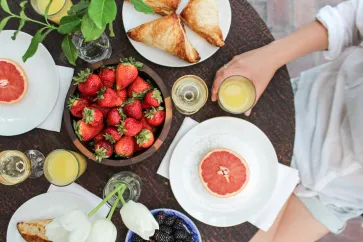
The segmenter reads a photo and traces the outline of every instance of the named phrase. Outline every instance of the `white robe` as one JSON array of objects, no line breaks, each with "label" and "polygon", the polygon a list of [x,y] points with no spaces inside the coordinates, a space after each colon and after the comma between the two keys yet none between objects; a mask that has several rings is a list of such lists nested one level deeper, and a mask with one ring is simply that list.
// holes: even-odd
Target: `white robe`
[{"label": "white robe", "polygon": [[327,28],[329,37],[329,48],[324,54],[331,62],[302,73],[296,87],[295,99],[296,117],[296,134],[292,166],[299,170],[301,178],[301,183],[294,192],[300,197],[315,197],[344,222],[363,213],[363,41],[363,0],[352,0],[343,3],[334,8],[329,6],[324,7],[317,15],[317,19]]}]

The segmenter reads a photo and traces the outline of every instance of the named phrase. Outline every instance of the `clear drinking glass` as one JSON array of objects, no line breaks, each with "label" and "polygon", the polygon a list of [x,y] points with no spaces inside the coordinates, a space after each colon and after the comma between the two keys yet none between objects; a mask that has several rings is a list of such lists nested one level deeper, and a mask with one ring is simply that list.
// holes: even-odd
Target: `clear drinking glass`
[{"label": "clear drinking glass", "polygon": [[29,177],[30,178],[37,178],[41,177],[44,173],[43,169],[45,158],[43,154],[40,151],[36,150],[29,150],[25,152],[25,154],[29,159],[31,163],[31,173]]},{"label": "clear drinking glass", "polygon": [[[67,11],[71,8],[72,4],[72,0],[53,0],[52,4],[50,6],[48,13],[48,19],[54,22],[55,23],[59,24],[61,18],[67,15]],[[30,0],[31,5],[36,12],[41,15],[44,16],[46,8],[51,0]]]},{"label": "clear drinking glass", "polygon": [[172,98],[177,110],[181,113],[188,115],[194,114],[202,108],[206,102],[208,98],[208,88],[206,84],[202,79],[197,76],[191,75],[187,75],[178,79],[174,84],[172,90]]},{"label": "clear drinking glass", "polygon": [[22,182],[28,178],[30,174],[31,167],[30,160],[22,152],[14,150],[8,150],[0,152],[0,183],[6,185],[14,185]]},{"label": "clear drinking glass", "polygon": [[[135,202],[139,199],[141,192],[141,188],[142,182],[140,177],[136,174],[132,172],[126,171],[125,172],[121,172],[116,174],[110,178],[110,179],[106,185],[103,192],[103,198],[104,198],[115,189],[118,185],[122,184],[126,185],[126,189],[124,193],[123,194],[123,198],[124,198],[126,202],[132,200]],[[113,196],[112,196],[108,202],[109,205],[112,206],[118,196],[117,193]],[[122,206],[120,202],[117,206],[117,208],[121,208]]]},{"label": "clear drinking glass", "polygon": [[72,41],[75,45],[78,51],[79,57],[89,63],[95,63],[108,58],[112,55],[112,50],[108,36],[106,34],[102,34],[101,37],[96,40],[92,41],[86,42],[81,32],[78,32],[72,35]]}]

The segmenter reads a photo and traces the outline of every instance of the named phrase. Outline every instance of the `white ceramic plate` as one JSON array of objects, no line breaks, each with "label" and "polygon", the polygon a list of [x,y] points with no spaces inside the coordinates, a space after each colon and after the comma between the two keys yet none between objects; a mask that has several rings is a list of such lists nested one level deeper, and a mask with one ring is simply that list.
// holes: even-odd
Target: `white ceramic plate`
[{"label": "white ceramic plate", "polygon": [[[148,46],[130,39],[131,43],[140,54],[150,61],[160,65],[171,67],[183,67],[193,65],[197,63],[189,63],[165,52],[156,48]],[[126,32],[131,29],[147,22],[152,21],[161,17],[160,15],[156,14],[153,15],[141,13],[135,10],[132,4],[126,2],[123,4],[122,17]],[[219,48],[210,44],[204,39],[194,32],[186,25],[185,25],[187,37],[191,42],[195,49],[199,52],[201,59],[198,63],[207,59],[217,52]],[[229,0],[216,0],[219,11],[219,20],[224,39],[226,39],[231,25],[231,9]],[[182,11],[189,1],[190,0],[182,0],[177,11],[178,15]]]},{"label": "white ceramic plate", "polygon": [[[19,233],[16,226],[18,222],[23,222],[40,219],[50,219],[58,217],[69,211],[78,209],[86,212],[86,213],[90,212],[93,208],[85,199],[79,196],[73,194],[61,192],[53,192],[49,193],[46,193],[35,197],[29,200],[17,209],[17,210],[12,217],[9,223],[7,231],[7,242],[25,242]],[[101,219],[101,217],[96,213],[91,220]]]},{"label": "white ceramic plate", "polygon": [[26,51],[31,41],[32,36],[22,32],[19,33],[15,42],[11,38],[14,31],[10,30],[5,30],[0,33],[0,58],[7,58],[16,61],[24,70],[28,78],[28,90],[24,98],[18,103],[10,105],[0,104],[0,135],[9,136],[21,134],[29,131],[35,128],[46,119],[53,109],[57,99],[59,90],[59,75],[56,66],[52,57],[44,45],[40,44],[36,53],[32,58],[28,59],[26,63],[22,62],[22,57]]},{"label": "white ceramic plate", "polygon": [[[271,143],[267,137],[259,128],[252,124],[241,119],[226,117],[218,117],[206,121],[200,124],[188,132],[180,141],[174,150],[170,164],[170,181],[173,193],[181,206],[192,216],[196,219],[202,222],[213,226],[222,227],[234,226],[245,222],[265,205],[271,197],[276,185],[278,161],[275,151]],[[229,198],[219,198],[214,196],[207,192],[200,180],[198,172],[198,166],[203,157],[211,150],[218,148],[225,148],[233,151],[244,157],[250,169],[250,179],[244,190],[236,196]]]}]

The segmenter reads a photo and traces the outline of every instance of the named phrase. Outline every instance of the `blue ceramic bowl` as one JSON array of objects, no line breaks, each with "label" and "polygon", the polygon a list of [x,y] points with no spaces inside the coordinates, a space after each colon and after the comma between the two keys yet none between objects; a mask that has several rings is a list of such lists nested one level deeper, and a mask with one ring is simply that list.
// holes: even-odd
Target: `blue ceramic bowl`
[{"label": "blue ceramic bowl", "polygon": [[[157,209],[151,210],[151,212],[154,216],[158,213],[162,211],[167,215],[172,215],[177,217],[183,219],[184,223],[187,228],[187,229],[193,236],[194,242],[202,242],[202,240],[199,232],[196,226],[193,222],[193,221],[183,214],[182,213],[175,210],[162,208],[161,209]],[[125,242],[130,242],[134,235],[134,232],[133,232],[129,230],[126,236]]]}]

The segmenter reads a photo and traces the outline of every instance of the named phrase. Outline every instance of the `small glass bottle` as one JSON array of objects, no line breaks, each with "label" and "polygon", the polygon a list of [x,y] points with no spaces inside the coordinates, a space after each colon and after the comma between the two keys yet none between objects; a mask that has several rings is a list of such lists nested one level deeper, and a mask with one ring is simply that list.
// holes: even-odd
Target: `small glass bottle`
[{"label": "small glass bottle", "polygon": [[[132,200],[135,202],[139,199],[141,192],[141,188],[142,182],[140,177],[136,174],[132,172],[126,171],[125,172],[121,172],[116,174],[110,178],[110,179],[106,185],[103,192],[103,199],[119,185],[122,184],[126,185],[126,189],[124,193],[123,192],[123,197],[126,202]],[[112,206],[115,200],[116,200],[118,196],[117,194],[113,195],[108,202],[109,205]],[[121,208],[122,206],[120,202],[117,206],[117,208]]]}]

